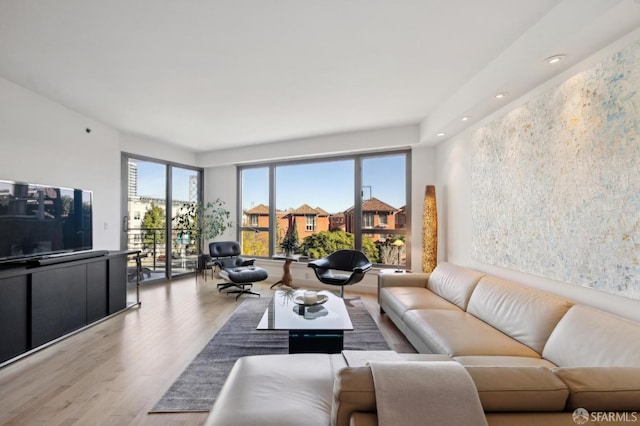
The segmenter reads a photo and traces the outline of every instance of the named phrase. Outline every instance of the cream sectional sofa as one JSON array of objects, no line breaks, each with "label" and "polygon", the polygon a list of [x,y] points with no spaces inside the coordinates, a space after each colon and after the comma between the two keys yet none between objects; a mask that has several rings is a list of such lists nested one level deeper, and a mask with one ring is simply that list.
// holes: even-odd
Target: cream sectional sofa
[{"label": "cream sectional sofa", "polygon": [[640,324],[519,284],[503,280],[442,261],[431,274],[420,273],[396,275],[387,274],[380,277],[378,294],[380,307],[396,325],[419,352],[446,354],[464,365],[477,365],[567,367],[640,367]]},{"label": "cream sectional sofa", "polygon": [[[420,354],[397,354],[393,352],[346,352],[342,354],[304,354],[249,357],[239,360],[230,375],[207,421],[211,425],[253,424],[268,425],[340,425],[365,426],[378,424],[378,406],[388,397],[396,397],[395,393],[376,388],[372,368],[377,362],[386,361],[403,368],[419,370],[414,362],[449,362],[462,365],[471,378],[489,425],[496,425],[575,425],[572,415],[578,407],[588,410],[590,424],[628,424],[633,421],[640,423],[640,324],[550,294],[443,261],[431,274],[384,274],[379,277],[379,306],[407,337]],[[436,396],[426,394],[422,386],[413,384],[406,397],[418,406]]]}]

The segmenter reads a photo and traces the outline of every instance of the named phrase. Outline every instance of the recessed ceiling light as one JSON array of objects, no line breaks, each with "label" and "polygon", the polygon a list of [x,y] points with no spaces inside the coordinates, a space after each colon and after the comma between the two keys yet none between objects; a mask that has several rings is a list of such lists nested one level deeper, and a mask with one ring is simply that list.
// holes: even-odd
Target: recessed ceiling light
[{"label": "recessed ceiling light", "polygon": [[545,60],[546,63],[551,64],[555,64],[560,62],[566,58],[566,55],[560,54],[559,55],[555,55],[547,58]]},{"label": "recessed ceiling light", "polygon": [[495,96],[496,99],[502,99],[506,97],[507,95],[507,93],[505,92],[499,92],[501,93],[497,93]]},{"label": "recessed ceiling light", "polygon": [[466,121],[470,120],[471,117],[469,116],[463,116],[462,118],[461,116],[461,121]]},{"label": "recessed ceiling light", "polygon": [[436,136],[441,137],[446,135],[446,133],[442,132],[440,132],[436,134]]}]

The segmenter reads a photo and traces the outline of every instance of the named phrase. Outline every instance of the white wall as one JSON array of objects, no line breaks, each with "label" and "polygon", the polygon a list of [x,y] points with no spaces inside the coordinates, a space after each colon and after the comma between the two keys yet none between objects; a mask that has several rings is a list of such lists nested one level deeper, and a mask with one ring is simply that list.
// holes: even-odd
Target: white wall
[{"label": "white wall", "polygon": [[[428,147],[423,146],[417,146],[412,149],[412,195],[411,226],[412,230],[411,241],[411,270],[416,271],[422,271],[422,256],[423,214],[425,191],[426,185],[436,185],[436,149],[433,147]],[[436,205],[439,205],[439,199],[442,196],[436,188]],[[439,246],[439,257],[442,249]],[[439,237],[439,242],[443,240]]]},{"label": "white wall", "polygon": [[627,45],[633,40],[637,40],[640,36],[637,32],[604,49],[565,73],[553,79],[497,112],[486,118],[473,127],[439,145],[436,150],[438,206],[440,223],[439,228],[441,235],[441,249],[440,259],[466,266],[507,279],[559,294],[582,303],[598,307],[640,321],[640,303],[633,300],[569,283],[564,283],[476,262],[471,257],[472,231],[471,202],[471,148],[473,132],[492,120],[503,115],[508,111],[536,96],[552,85],[556,85]]},{"label": "white wall", "polygon": [[[216,240],[220,241],[237,239],[237,202],[236,167],[232,165],[209,168],[205,170],[204,196],[205,202],[212,201],[218,198],[225,203],[225,207],[231,214],[232,227],[228,228],[222,235],[217,237]],[[208,249],[208,241],[205,245],[205,253]]]},{"label": "white wall", "polygon": [[[94,249],[119,249],[119,232],[120,156],[118,132],[114,129],[39,96],[0,77],[0,179],[29,182],[93,190],[93,203]],[[90,133],[85,132],[87,128],[91,129]]]},{"label": "white wall", "polygon": [[0,179],[46,184],[66,187],[93,190],[93,205],[94,249],[118,250],[120,246],[121,212],[121,180],[120,169],[121,151],[191,165],[196,164],[196,154],[172,145],[138,136],[121,135],[116,129],[85,116],[12,83],[0,77]]},{"label": "white wall", "polygon": [[358,152],[406,148],[417,143],[419,139],[419,125],[411,125],[329,135],[264,144],[256,146],[241,147],[198,154],[198,165],[202,167],[214,167],[222,165],[243,164],[280,160],[344,154]]},{"label": "white wall", "polygon": [[153,139],[142,136],[121,133],[120,138],[120,149],[124,152],[141,156],[168,161],[185,165],[196,166],[196,154],[181,147]]}]

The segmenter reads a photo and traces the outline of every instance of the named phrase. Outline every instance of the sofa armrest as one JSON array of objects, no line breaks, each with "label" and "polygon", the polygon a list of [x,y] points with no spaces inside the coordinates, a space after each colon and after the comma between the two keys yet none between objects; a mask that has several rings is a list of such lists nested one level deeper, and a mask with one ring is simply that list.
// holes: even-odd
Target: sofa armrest
[{"label": "sofa armrest", "polygon": [[570,393],[566,408],[572,410],[578,408],[582,408],[592,411],[640,411],[640,368],[636,367],[559,367],[551,371],[568,386]]},{"label": "sofa armrest", "polygon": [[390,287],[419,287],[426,288],[428,279],[430,275],[429,273],[404,273],[402,274],[380,274],[378,282],[379,284],[379,288]]},{"label": "sofa armrest", "polygon": [[353,412],[376,413],[376,402],[374,382],[370,367],[365,367],[347,367],[340,370],[337,374],[334,382],[331,421],[331,426],[349,426]]}]

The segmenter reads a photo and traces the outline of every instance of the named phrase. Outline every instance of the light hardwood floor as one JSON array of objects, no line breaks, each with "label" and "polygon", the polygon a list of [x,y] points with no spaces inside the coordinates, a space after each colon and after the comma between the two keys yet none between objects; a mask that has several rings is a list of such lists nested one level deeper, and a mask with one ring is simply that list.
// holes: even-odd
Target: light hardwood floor
[{"label": "light hardwood floor", "polygon": [[[141,287],[141,307],[131,309],[23,359],[0,369],[0,425],[200,425],[205,421],[207,413],[147,414],[167,389],[230,316],[240,302],[236,302],[234,297],[219,293],[215,287],[218,281],[192,277]],[[385,315],[381,316],[375,296],[359,294],[392,348],[399,352],[415,352],[411,346]],[[253,286],[263,297],[272,295],[268,282]]]}]

